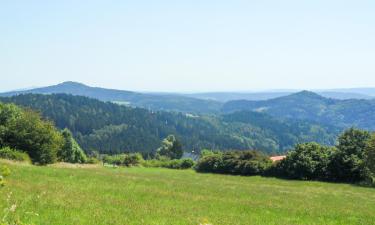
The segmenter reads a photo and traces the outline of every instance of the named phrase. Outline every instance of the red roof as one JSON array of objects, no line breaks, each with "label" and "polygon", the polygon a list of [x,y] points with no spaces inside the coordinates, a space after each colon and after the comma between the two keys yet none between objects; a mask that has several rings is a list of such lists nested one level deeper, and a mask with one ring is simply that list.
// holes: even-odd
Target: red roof
[{"label": "red roof", "polygon": [[270,157],[270,159],[274,162],[282,160],[286,158],[286,156],[273,156],[275,157]]}]

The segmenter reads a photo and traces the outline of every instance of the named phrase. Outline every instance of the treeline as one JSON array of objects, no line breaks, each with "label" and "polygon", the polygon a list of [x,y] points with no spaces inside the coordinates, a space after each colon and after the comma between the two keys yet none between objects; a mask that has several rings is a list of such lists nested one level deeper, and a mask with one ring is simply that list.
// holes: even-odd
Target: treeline
[{"label": "treeline", "polygon": [[273,165],[268,172],[269,175],[294,179],[345,182],[355,183],[360,182],[372,181],[375,174],[374,166],[375,160],[375,135],[365,131],[352,128],[343,133],[338,139],[338,144],[334,147],[321,146],[315,143],[310,143],[297,145],[295,149],[289,153],[285,159]]},{"label": "treeline", "polygon": [[66,129],[61,132],[56,128],[52,122],[45,120],[37,113],[33,111],[24,109],[12,104],[4,104],[0,103],[0,157],[12,160],[25,161],[32,161],[33,163],[43,165],[60,161],[76,163],[82,163],[86,161],[86,155],[80,147],[75,141],[71,133]]},{"label": "treeline", "polygon": [[[139,153],[122,154],[112,155],[105,155],[93,152],[88,157],[73,137],[72,133],[67,129],[59,130],[49,121],[45,120],[37,113],[33,111],[23,109],[13,104],[4,104],[0,103],[0,158],[5,159],[43,165],[59,162],[78,163],[104,163],[117,166],[128,166],[162,167],[176,169],[186,169],[190,168],[194,165],[194,161],[190,159],[181,159],[184,153],[181,142],[173,135],[170,135],[162,141],[157,150],[151,154],[147,154],[147,160]],[[4,185],[4,178],[7,174],[5,168],[1,168],[0,180],[0,184]]]},{"label": "treeline", "polygon": [[[0,103],[0,158],[9,160],[26,162],[41,165],[51,164],[57,162],[80,163],[100,163],[100,161],[107,164],[118,166],[129,166],[162,167],[176,169],[186,169],[190,168],[194,165],[194,161],[190,159],[181,159],[184,153],[181,142],[174,136],[170,135],[162,141],[158,149],[152,154],[147,154],[148,158],[145,161],[141,153],[137,153],[110,155],[102,155],[96,152],[91,153],[89,158],[75,140],[71,132],[67,129],[59,130],[49,121],[45,120],[37,113],[33,111],[24,109],[12,104],[4,104]],[[5,168],[1,168],[0,180],[0,184],[4,185],[4,178],[7,174]]]},{"label": "treeline", "polygon": [[68,128],[73,134],[79,145],[89,153],[97,151],[103,154],[119,154],[129,152],[154,152],[160,145],[162,139],[171,134],[179,138],[184,145],[184,150],[199,153],[200,149],[217,149],[221,150],[236,149],[242,150],[249,149],[258,149],[268,153],[281,153],[289,149],[297,143],[313,141],[329,145],[334,143],[338,130],[333,127],[324,127],[317,124],[304,121],[278,120],[262,113],[252,112],[239,112],[227,115],[211,116],[197,116],[180,113],[164,112],[155,112],[142,109],[122,106],[112,103],[99,101],[85,97],[67,95],[63,94],[43,95],[26,94],[7,98],[0,98],[0,101],[13,103],[39,111],[46,118],[54,122],[59,129]]},{"label": "treeline", "polygon": [[356,183],[360,182],[373,183],[375,175],[375,135],[365,131],[352,128],[340,135],[338,139],[338,144],[334,147],[325,146],[315,143],[297,144],[295,148],[288,153],[285,159],[274,163],[266,156],[261,153],[254,151],[213,152],[205,152],[197,163],[196,168],[197,172],[203,172],[222,173],[244,175],[257,175],[272,176],[291,179],[328,181]]}]

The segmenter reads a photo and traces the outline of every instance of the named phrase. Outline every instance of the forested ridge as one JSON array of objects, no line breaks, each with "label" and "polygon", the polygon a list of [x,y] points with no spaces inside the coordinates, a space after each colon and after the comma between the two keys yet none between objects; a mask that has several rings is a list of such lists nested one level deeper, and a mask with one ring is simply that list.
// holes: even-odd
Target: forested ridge
[{"label": "forested ridge", "polygon": [[155,110],[175,111],[179,112],[200,113],[219,113],[222,103],[216,101],[199,99],[178,94],[154,93],[143,93],[128,91],[111,89],[96,87],[91,87],[81,83],[68,81],[56,85],[32,89],[29,90],[0,93],[0,96],[5,97],[13,96],[23,94],[69,94],[77,96],[83,96],[96,99],[103,101],[109,101],[132,106]]},{"label": "forested ridge", "polygon": [[348,128],[353,126],[369,130],[375,130],[375,114],[373,113],[375,110],[375,100],[366,100],[354,99],[340,100],[323,97],[313,92],[303,91],[291,95],[263,101],[250,101],[244,100],[232,101],[225,103],[222,110],[226,113],[240,111],[244,110],[264,112],[278,118],[284,118],[306,120],[313,121],[320,124],[327,125],[332,125],[344,128]]},{"label": "forested ridge", "polygon": [[86,97],[61,94],[44,95],[34,94],[26,94],[10,97],[0,98],[2,102],[12,103],[37,110],[46,118],[52,120],[59,129],[69,128],[78,142],[87,152],[96,151],[103,153],[142,152],[153,152],[160,146],[161,140],[171,134],[175,135],[182,141],[184,150],[197,152],[204,148],[223,150],[240,149],[256,149],[269,153],[281,153],[298,143],[309,141],[316,141],[323,144],[333,144],[339,130],[332,126],[323,127],[317,124],[304,121],[279,120],[262,113],[252,112],[238,112],[226,115],[209,115],[193,116],[188,114],[173,112],[152,111],[144,109],[123,106],[109,102],[104,102]]}]

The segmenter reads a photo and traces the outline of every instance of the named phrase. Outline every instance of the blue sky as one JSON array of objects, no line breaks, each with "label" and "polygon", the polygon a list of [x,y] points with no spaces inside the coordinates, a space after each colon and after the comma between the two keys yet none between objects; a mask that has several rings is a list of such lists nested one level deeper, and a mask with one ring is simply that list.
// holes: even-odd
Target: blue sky
[{"label": "blue sky", "polygon": [[300,89],[358,87],[366,87],[375,86],[375,1],[358,0],[354,1],[337,0],[291,1],[207,0],[171,1],[164,0],[152,1],[71,0],[57,1],[0,0],[0,91],[33,86],[44,86],[70,80],[86,83],[90,85],[121,89],[151,91],[236,91],[291,88]]}]

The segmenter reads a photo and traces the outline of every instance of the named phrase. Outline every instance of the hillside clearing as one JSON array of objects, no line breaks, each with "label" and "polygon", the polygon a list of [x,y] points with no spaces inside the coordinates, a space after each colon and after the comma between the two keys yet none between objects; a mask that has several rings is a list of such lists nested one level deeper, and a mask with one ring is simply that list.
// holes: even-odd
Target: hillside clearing
[{"label": "hillside clearing", "polygon": [[[0,219],[11,205],[17,205],[15,212],[10,216],[20,217],[21,221],[36,224],[197,224],[204,223],[217,224],[375,224],[375,189],[355,186],[347,184],[337,184],[317,182],[291,181],[270,178],[199,174],[191,170],[182,171],[176,170],[148,168],[115,168],[91,167],[87,168],[51,167],[40,167],[0,161],[0,163],[8,165],[12,171],[12,175],[7,178],[7,185],[0,190]],[[6,201],[10,192],[12,192],[9,203]]]}]

